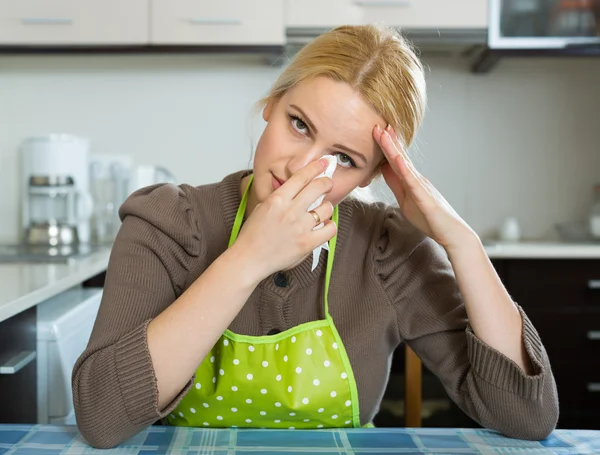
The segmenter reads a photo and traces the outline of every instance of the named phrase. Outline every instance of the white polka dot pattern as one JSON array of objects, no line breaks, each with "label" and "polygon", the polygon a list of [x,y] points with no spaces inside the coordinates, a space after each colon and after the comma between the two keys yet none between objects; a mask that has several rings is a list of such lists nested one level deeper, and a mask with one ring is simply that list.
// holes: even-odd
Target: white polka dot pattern
[{"label": "white polka dot pattern", "polygon": [[353,416],[351,393],[352,384],[345,369],[339,342],[327,325],[323,324],[318,328],[295,332],[293,336],[280,339],[275,343],[265,342],[265,337],[259,337],[260,342],[243,342],[234,337],[222,337],[198,369],[194,386],[182,400],[167,422],[173,425],[203,426],[217,428],[234,427],[298,429],[352,426]]}]

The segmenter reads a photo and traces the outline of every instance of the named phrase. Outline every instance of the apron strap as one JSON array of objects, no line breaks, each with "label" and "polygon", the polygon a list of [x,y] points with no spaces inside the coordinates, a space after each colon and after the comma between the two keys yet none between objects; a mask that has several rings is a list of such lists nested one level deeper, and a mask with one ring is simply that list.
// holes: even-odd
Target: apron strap
[{"label": "apron strap", "polygon": [[[247,186],[245,190],[237,212],[228,245],[230,247],[234,244],[240,232],[247,206],[249,195],[249,191],[252,185],[255,176],[252,174],[249,179]],[[332,271],[336,245],[337,241],[337,235],[329,240],[329,249],[326,268],[325,286],[324,305],[324,311],[326,319],[331,319],[328,309],[328,299],[329,287]],[[335,206],[333,213],[332,219],[338,226],[339,216],[338,206]]]}]

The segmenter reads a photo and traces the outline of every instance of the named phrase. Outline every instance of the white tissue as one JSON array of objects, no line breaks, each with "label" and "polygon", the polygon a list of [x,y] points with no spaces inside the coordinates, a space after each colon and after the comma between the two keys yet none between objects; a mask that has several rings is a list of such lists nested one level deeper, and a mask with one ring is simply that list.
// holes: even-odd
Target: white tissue
[{"label": "white tissue", "polygon": [[[323,157],[327,159],[329,163],[325,171],[316,177],[317,178],[327,177],[332,178],[332,176],[337,167],[337,158],[331,155],[327,155]],[[313,250],[313,258],[311,271],[314,271],[318,264],[321,251],[323,249],[329,250],[328,242],[324,243]],[[307,210],[309,212],[313,210],[321,205],[325,195],[321,195]],[[321,228],[325,225],[321,223],[312,230],[316,230]]]}]

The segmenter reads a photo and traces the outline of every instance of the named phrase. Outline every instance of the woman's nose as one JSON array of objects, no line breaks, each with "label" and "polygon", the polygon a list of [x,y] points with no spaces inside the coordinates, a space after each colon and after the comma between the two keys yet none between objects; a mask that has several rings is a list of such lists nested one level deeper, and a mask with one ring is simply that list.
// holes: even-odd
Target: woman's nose
[{"label": "woman's nose", "polygon": [[315,161],[325,155],[325,153],[322,149],[312,148],[302,152],[297,152],[289,161],[287,167],[289,173],[291,176],[313,161]]}]

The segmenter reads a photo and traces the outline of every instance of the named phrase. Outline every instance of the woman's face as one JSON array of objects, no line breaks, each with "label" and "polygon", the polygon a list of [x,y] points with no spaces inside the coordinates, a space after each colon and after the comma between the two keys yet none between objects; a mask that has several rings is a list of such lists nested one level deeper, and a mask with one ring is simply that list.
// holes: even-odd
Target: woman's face
[{"label": "woman's face", "polygon": [[383,129],[387,123],[363,98],[346,83],[334,81],[326,77],[319,77],[312,80],[303,82],[291,89],[278,101],[269,103],[262,112],[267,125],[259,141],[254,162],[254,179],[253,190],[256,202],[262,202],[293,174],[309,163],[331,153],[337,158],[338,166],[333,176],[333,189],[325,198],[336,205],[358,186],[362,187],[369,184],[384,155],[373,138],[372,131],[378,123]]}]

